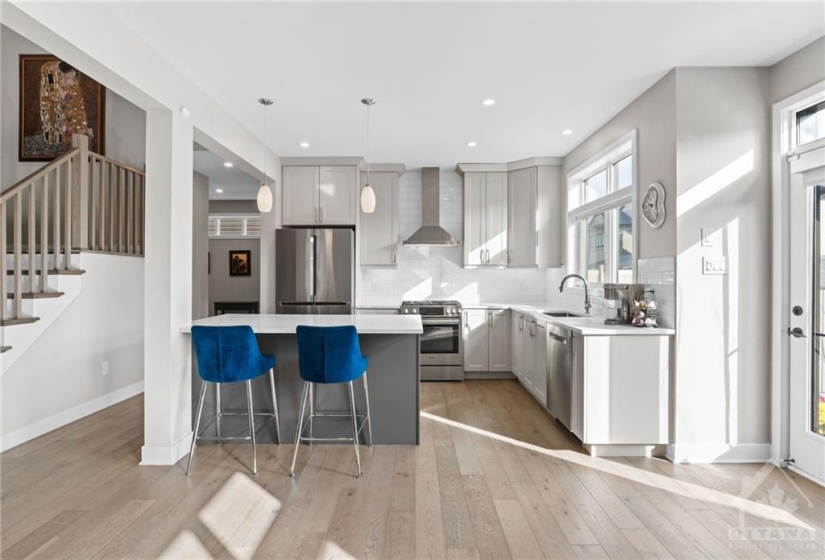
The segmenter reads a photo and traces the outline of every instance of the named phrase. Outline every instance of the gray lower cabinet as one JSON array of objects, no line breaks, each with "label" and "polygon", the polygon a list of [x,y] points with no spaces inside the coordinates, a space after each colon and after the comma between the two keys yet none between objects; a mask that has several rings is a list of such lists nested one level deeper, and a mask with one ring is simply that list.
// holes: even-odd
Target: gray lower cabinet
[{"label": "gray lower cabinet", "polygon": [[503,309],[467,309],[463,311],[464,372],[511,372],[510,351],[510,311]]}]

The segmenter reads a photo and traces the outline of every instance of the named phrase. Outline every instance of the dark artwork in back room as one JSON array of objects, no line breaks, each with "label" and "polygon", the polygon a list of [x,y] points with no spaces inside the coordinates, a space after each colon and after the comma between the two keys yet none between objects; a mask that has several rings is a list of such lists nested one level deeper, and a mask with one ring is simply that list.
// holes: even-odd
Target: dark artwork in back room
[{"label": "dark artwork in back room", "polygon": [[251,276],[251,251],[247,250],[229,250],[229,256],[230,260],[229,265],[229,270],[230,276]]},{"label": "dark artwork in back room", "polygon": [[20,72],[19,161],[50,161],[72,149],[72,136],[78,132],[90,136],[89,149],[104,156],[105,137],[105,88],[69,64],[51,55],[46,54],[30,55],[20,54]]}]

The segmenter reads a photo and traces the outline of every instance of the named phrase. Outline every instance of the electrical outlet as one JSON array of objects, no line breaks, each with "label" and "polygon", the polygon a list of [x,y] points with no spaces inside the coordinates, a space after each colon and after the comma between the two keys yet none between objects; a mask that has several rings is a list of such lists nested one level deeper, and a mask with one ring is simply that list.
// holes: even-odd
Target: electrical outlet
[{"label": "electrical outlet", "polygon": [[703,271],[703,275],[723,275],[727,274],[726,265],[726,257],[722,256],[720,257],[703,257],[702,261]]},{"label": "electrical outlet", "polygon": [[378,282],[375,282],[371,283],[371,291],[373,292],[377,292],[381,291],[381,284]]},{"label": "electrical outlet", "polygon": [[107,361],[103,361],[102,364],[101,371],[103,376],[105,376],[109,374],[109,362]]}]

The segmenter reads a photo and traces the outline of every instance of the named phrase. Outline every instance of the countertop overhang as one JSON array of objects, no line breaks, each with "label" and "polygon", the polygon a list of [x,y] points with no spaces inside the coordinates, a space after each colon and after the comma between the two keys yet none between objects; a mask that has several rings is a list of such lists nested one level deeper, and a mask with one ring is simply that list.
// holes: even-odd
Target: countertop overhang
[{"label": "countertop overhang", "polygon": [[423,329],[420,316],[410,316],[379,314],[337,315],[304,315],[270,314],[257,315],[251,314],[226,314],[197,320],[180,328],[182,333],[190,333],[193,325],[210,326],[226,326],[249,325],[256,334],[295,334],[297,325],[324,326],[333,326],[354,325],[360,334],[423,334]]}]

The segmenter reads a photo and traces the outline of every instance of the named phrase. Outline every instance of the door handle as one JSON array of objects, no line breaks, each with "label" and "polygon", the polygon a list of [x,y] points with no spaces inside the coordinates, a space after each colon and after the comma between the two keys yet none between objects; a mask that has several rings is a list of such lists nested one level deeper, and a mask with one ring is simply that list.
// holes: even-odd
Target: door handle
[{"label": "door handle", "polygon": [[492,321],[493,315],[492,311],[488,311],[488,325],[491,326],[492,326]]},{"label": "door handle", "polygon": [[796,327],[792,329],[788,327],[788,332],[787,330],[788,335],[792,336],[796,338],[806,338],[806,336],[804,332],[801,328],[797,327]]}]

